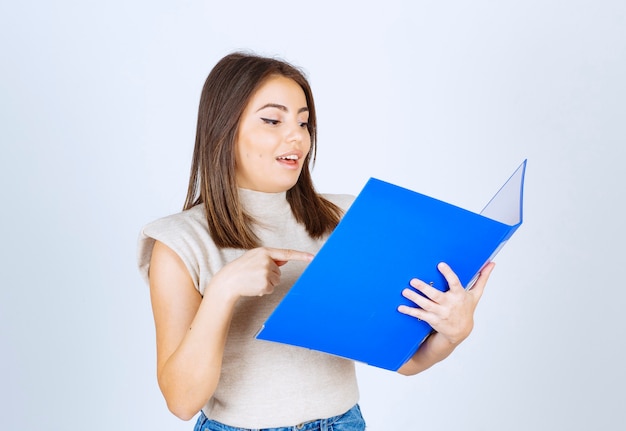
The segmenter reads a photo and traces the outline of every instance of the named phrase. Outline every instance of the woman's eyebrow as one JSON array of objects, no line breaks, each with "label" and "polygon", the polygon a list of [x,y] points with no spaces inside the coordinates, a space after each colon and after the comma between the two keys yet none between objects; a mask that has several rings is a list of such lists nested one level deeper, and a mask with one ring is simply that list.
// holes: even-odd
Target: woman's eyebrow
[{"label": "woman's eyebrow", "polygon": [[[267,103],[257,110],[256,112],[258,112],[264,109],[269,108],[275,108],[285,112],[289,112],[289,109],[285,106],[280,104],[274,103]],[[308,112],[308,107],[302,107],[296,112],[300,113],[304,112]]]}]

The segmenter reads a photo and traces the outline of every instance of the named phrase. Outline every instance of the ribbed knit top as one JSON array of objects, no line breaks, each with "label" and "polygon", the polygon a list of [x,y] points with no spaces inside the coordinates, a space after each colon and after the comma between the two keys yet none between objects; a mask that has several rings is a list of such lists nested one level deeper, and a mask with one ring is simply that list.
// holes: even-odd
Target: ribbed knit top
[{"label": "ribbed knit top", "polygon": [[[265,321],[305,268],[306,262],[291,261],[281,267],[281,281],[272,294],[259,297],[243,297],[237,303],[228,336],[219,384],[213,396],[202,409],[207,417],[235,427],[258,428],[289,426],[312,420],[334,416],[345,412],[358,401],[358,390],[353,362],[348,360],[302,348],[259,340],[253,338]],[[144,279],[148,282],[149,265],[154,242],[159,240],[177,253],[187,268],[196,288],[202,295],[208,282],[224,265],[242,255],[246,250],[216,247],[210,236],[203,206],[199,205],[186,211],[162,218],[146,225],[140,233],[138,248],[138,264]],[[316,254],[325,240],[310,238],[303,225],[295,220],[285,193],[267,193],[239,189],[240,199],[246,211],[261,223],[254,228],[263,246],[299,250]],[[345,210],[351,203],[354,197],[346,195],[323,196]],[[303,315],[302,319],[333,319],[321,310],[315,315]]]}]

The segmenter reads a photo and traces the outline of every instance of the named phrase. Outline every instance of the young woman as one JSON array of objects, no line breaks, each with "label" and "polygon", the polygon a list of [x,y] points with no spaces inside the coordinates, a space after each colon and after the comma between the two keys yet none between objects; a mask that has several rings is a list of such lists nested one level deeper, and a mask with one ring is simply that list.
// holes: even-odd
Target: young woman
[{"label": "young woman", "polygon": [[[189,187],[183,211],[148,224],[141,232],[139,243],[139,266],[149,284],[156,328],[158,382],[170,410],[185,421],[200,412],[195,429],[231,431],[244,429],[361,431],[366,427],[358,406],[358,390],[353,361],[296,347],[257,340],[253,337],[334,228],[354,198],[346,195],[319,195],[314,189],[309,168],[315,160],[316,136],[315,104],[309,84],[300,70],[281,60],[234,52],[220,60],[208,76],[201,95],[196,138]],[[451,288],[445,294],[416,279],[410,283],[425,296],[406,288],[404,295],[415,303],[415,307],[400,306],[398,311],[426,321],[437,331],[399,371],[404,374],[416,374],[447,357],[472,330],[474,311],[494,264],[487,265],[471,291],[465,291],[450,268],[444,264],[439,265]]]}]

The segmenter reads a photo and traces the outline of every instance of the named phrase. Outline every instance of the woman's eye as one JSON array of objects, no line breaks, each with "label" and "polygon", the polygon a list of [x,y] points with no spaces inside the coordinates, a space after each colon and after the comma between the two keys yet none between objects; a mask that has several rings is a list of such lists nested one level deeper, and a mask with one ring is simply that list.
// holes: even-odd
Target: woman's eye
[{"label": "woman's eye", "polygon": [[261,118],[261,120],[267,124],[274,125],[276,125],[281,121],[272,119],[266,118]]},{"label": "woman's eye", "polygon": [[300,122],[299,124],[301,128],[306,128],[307,130],[309,125],[308,122]]}]

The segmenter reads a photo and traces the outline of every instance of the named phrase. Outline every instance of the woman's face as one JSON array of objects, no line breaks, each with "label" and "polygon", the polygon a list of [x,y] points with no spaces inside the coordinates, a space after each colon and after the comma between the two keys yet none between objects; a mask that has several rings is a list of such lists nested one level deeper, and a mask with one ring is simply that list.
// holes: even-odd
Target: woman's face
[{"label": "woman's face", "polygon": [[280,192],[288,190],[296,184],[311,145],[310,135],[307,126],[309,114],[305,94],[297,82],[285,77],[276,75],[268,78],[253,94],[241,117],[235,144],[236,178],[238,187],[265,192]]}]

